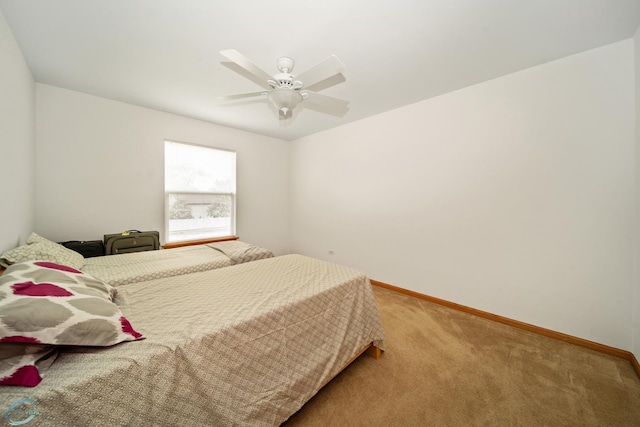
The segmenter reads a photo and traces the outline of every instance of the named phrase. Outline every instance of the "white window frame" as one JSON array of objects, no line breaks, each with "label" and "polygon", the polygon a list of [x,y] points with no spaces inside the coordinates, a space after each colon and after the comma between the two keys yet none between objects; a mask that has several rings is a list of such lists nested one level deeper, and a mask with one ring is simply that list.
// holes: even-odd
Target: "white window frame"
[{"label": "white window frame", "polygon": [[[164,203],[165,209],[165,237],[166,243],[175,243],[186,242],[196,240],[204,240],[235,236],[236,232],[236,189],[230,192],[185,191],[167,191],[166,176],[165,177],[164,191],[165,193]],[[206,196],[222,196],[231,197],[229,234],[224,234],[200,235],[194,238],[190,237],[183,239],[172,237],[170,226],[170,218],[169,214],[170,208],[170,196],[173,195],[183,195]],[[166,139],[164,156],[165,162],[165,174],[167,173],[166,166],[166,149],[167,143],[179,144],[192,146],[210,150],[237,153],[231,150],[179,141]],[[235,187],[236,178],[235,173],[235,166],[237,166],[237,159],[235,159],[234,173],[233,182]]]}]

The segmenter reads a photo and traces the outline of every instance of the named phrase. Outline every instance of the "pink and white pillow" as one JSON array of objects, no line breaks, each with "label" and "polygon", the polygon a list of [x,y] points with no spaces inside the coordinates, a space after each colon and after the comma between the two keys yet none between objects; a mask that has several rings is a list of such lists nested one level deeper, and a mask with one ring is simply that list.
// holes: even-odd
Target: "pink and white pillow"
[{"label": "pink and white pillow", "polygon": [[10,343],[0,343],[0,385],[13,385],[34,387],[40,383],[42,379],[40,373],[47,369],[58,355],[58,351],[57,347],[52,345],[34,344]]},{"label": "pink and white pillow", "polygon": [[29,261],[11,265],[0,278],[0,384],[11,384],[18,370],[30,365],[28,377],[33,378],[35,362],[49,356],[53,347],[57,345],[110,346],[121,342],[142,339],[143,335],[136,331],[122,314],[119,307],[113,302],[116,292],[115,288],[85,273],[70,267],[46,261]]}]

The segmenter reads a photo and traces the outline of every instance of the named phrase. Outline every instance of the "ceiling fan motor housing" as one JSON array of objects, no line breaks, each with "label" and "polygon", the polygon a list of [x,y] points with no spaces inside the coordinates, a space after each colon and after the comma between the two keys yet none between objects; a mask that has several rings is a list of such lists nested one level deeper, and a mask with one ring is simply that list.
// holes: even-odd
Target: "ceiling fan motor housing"
[{"label": "ceiling fan motor housing", "polygon": [[284,73],[278,73],[273,76],[273,80],[269,81],[269,82],[274,89],[281,88],[290,88],[298,90],[302,88],[302,83],[294,80],[294,76],[292,74]]}]

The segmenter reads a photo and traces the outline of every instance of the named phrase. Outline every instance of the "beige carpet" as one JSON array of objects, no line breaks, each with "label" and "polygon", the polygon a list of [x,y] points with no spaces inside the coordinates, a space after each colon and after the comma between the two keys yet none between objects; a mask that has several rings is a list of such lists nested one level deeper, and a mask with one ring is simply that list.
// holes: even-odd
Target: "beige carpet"
[{"label": "beige carpet", "polygon": [[375,293],[386,334],[386,351],[378,361],[363,355],[324,388],[284,425],[288,427],[301,426],[634,426],[640,426],[640,381],[630,362],[524,331],[374,286]]}]

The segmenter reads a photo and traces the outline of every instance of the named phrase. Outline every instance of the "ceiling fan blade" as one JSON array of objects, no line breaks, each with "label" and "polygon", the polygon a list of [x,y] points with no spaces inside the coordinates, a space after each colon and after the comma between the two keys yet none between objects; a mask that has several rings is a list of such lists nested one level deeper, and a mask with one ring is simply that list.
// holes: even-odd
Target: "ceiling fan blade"
[{"label": "ceiling fan blade", "polygon": [[307,88],[315,85],[338,74],[342,74],[345,69],[345,65],[334,55],[332,55],[300,74],[296,75],[296,79],[302,82]]},{"label": "ceiling fan blade", "polygon": [[309,86],[306,86],[306,89],[314,91],[320,91],[328,88],[343,82],[347,80],[342,73],[338,73],[328,78]]},{"label": "ceiling fan blade", "polygon": [[234,63],[238,68],[222,63],[225,65],[266,89],[271,88],[267,82],[273,78],[272,76],[267,73],[243,55],[237,51],[232,49],[220,51],[220,54]]},{"label": "ceiling fan blade", "polygon": [[316,92],[310,91],[305,90],[304,93],[308,94],[305,103],[308,103],[318,105],[322,105],[326,106],[330,108],[345,108],[349,105],[349,101],[322,94]]},{"label": "ceiling fan blade", "polygon": [[304,102],[304,106],[317,111],[341,117],[345,115],[349,110],[348,105],[349,101],[321,94],[311,91],[305,91],[307,97]]},{"label": "ceiling fan blade", "polygon": [[265,94],[264,90],[259,92],[255,92],[238,94],[225,96],[218,97],[219,100],[232,100],[245,98],[261,96]]}]

